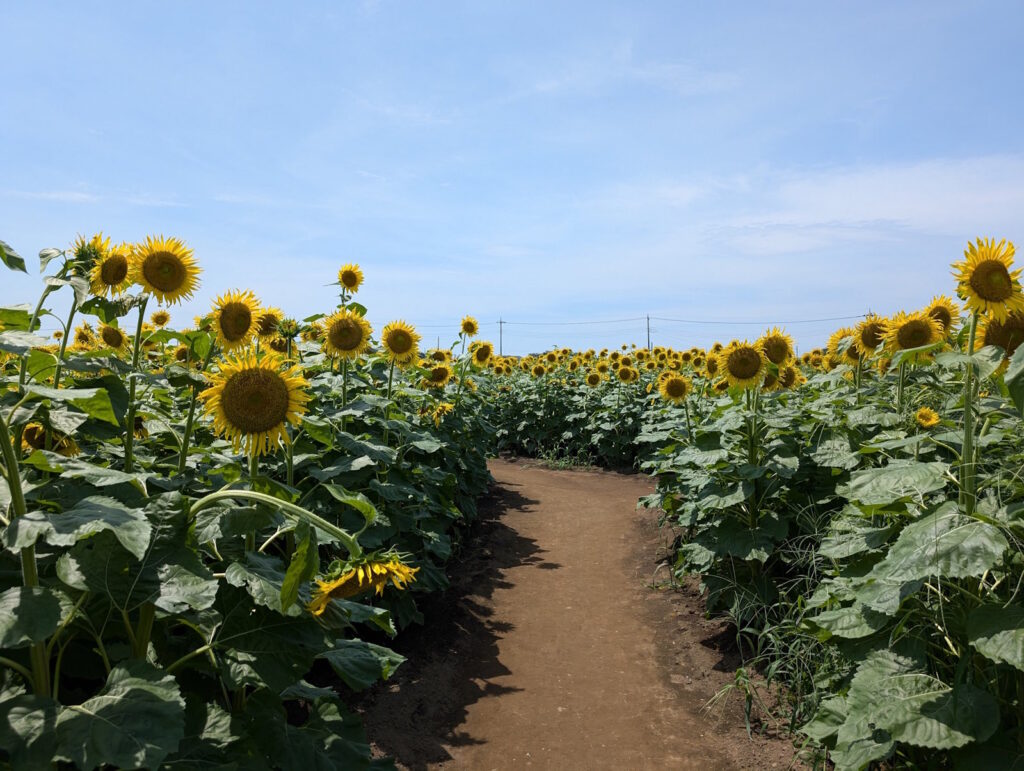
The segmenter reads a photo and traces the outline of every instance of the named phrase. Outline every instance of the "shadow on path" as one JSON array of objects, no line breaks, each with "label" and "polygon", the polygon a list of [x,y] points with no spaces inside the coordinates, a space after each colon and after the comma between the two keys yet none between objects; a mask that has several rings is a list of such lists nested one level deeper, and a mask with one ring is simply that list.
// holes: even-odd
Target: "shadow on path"
[{"label": "shadow on path", "polygon": [[519,493],[515,484],[497,483],[480,503],[479,516],[467,534],[458,557],[447,567],[452,586],[441,594],[417,599],[425,619],[424,626],[407,628],[388,646],[409,658],[389,681],[372,689],[356,707],[362,712],[369,738],[378,751],[414,771],[452,758],[445,748],[484,743],[457,728],[464,723],[468,706],[481,699],[517,690],[494,683],[493,679],[511,674],[498,658],[498,640],[513,627],[494,619],[488,602],[496,590],[514,585],[510,571],[524,566],[550,570],[561,566],[543,559],[543,550],[533,540],[523,537],[500,520],[507,511],[527,511],[538,502]]}]

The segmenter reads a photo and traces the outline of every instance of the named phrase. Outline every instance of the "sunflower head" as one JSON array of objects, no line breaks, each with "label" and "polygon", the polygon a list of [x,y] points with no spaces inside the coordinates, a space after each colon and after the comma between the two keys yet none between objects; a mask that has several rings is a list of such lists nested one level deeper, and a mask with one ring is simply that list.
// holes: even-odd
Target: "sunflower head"
[{"label": "sunflower head", "polygon": [[184,242],[176,238],[166,238],[162,236],[148,236],[144,241],[135,245],[133,252],[131,280],[158,298],[161,303],[171,304],[190,299],[199,283],[198,277],[200,270],[195,263],[192,249],[186,246]]},{"label": "sunflower head", "polygon": [[467,315],[461,320],[460,333],[471,338],[478,334],[479,329],[479,325],[476,319],[471,316]]},{"label": "sunflower head", "polygon": [[257,332],[257,320],[260,313],[258,300],[251,290],[227,292],[215,300],[212,311],[214,330],[223,349],[229,351],[244,347],[252,341]]},{"label": "sunflower head", "polygon": [[951,333],[960,314],[960,308],[953,299],[945,295],[934,296],[934,298],[924,311],[938,322],[944,334],[948,335]]},{"label": "sunflower head", "polygon": [[924,428],[932,428],[940,422],[940,417],[935,411],[928,407],[922,407],[915,413],[915,418],[918,425]]},{"label": "sunflower head", "polygon": [[309,385],[296,365],[282,371],[280,358],[272,354],[259,359],[250,352],[225,359],[220,365],[219,371],[211,376],[211,385],[200,394],[207,414],[213,417],[215,432],[231,442],[235,452],[243,452],[251,457],[272,452],[280,441],[289,442],[286,424],[298,424],[310,398],[305,389]]},{"label": "sunflower head", "polygon": [[[943,334],[938,322],[924,311],[919,311],[908,314],[901,311],[888,320],[886,332],[884,337],[887,351],[891,354],[901,351],[919,348],[937,343],[943,340]],[[928,358],[927,354],[921,354],[913,357],[914,361],[923,361]]]},{"label": "sunflower head", "polygon": [[100,327],[99,337],[104,346],[118,351],[124,351],[128,346],[128,338],[119,328],[105,324]]},{"label": "sunflower head", "polygon": [[750,343],[746,341],[734,341],[718,355],[718,369],[726,379],[729,385],[746,389],[757,387],[763,380],[767,367],[767,359],[758,343]]},{"label": "sunflower head", "polygon": [[322,340],[325,332],[324,327],[319,321],[311,323],[301,331],[301,340],[308,342],[316,342]]},{"label": "sunflower head", "polygon": [[1002,321],[992,318],[986,318],[981,320],[979,332],[982,346],[995,345],[1003,349],[1008,359],[1024,341],[1024,313],[1011,313]]},{"label": "sunflower head", "polygon": [[161,308],[153,312],[150,317],[150,321],[156,328],[161,329],[167,326],[171,319],[170,313],[165,309]]},{"label": "sunflower head", "polygon": [[383,328],[381,335],[381,341],[388,359],[399,366],[406,366],[417,359],[420,336],[413,327],[402,320],[398,320],[390,323]]},{"label": "sunflower head", "polygon": [[389,583],[399,590],[407,588],[408,584],[415,581],[415,575],[419,569],[405,564],[402,557],[396,553],[366,556],[355,562],[349,562],[335,577],[317,581],[317,585],[307,609],[317,617],[323,614],[331,600],[350,598],[372,590],[377,595],[383,594],[385,588]]},{"label": "sunflower head", "polygon": [[603,379],[600,373],[596,371],[591,371],[586,374],[585,381],[586,385],[592,388],[597,387],[601,383]]},{"label": "sunflower head", "polygon": [[543,376],[547,373],[547,369],[544,364],[538,363],[533,365],[530,371],[533,377],[538,378]]},{"label": "sunflower head", "polygon": [[873,314],[868,314],[855,328],[853,334],[853,344],[862,357],[869,357],[876,351],[883,341],[886,330],[886,320]]},{"label": "sunflower head", "polygon": [[800,385],[805,380],[797,368],[791,364],[779,370],[778,379],[778,383],[781,388],[788,389],[793,389]]},{"label": "sunflower head", "polygon": [[433,388],[443,388],[449,383],[453,376],[453,370],[451,366],[445,362],[440,363],[433,363],[428,370],[424,382],[425,386]]},{"label": "sunflower head", "polygon": [[293,340],[300,334],[300,325],[294,318],[282,318],[277,325],[277,331],[279,336],[287,340]]},{"label": "sunflower head", "polygon": [[773,327],[758,340],[764,355],[770,362],[778,366],[785,364],[793,357],[794,345],[792,337],[777,327]]},{"label": "sunflower head", "polygon": [[100,296],[107,295],[113,297],[124,292],[131,283],[130,272],[133,255],[133,248],[131,244],[123,243],[116,246],[103,250],[92,264],[89,275],[91,293]]},{"label": "sunflower head", "polygon": [[[37,450],[46,450],[46,428],[40,423],[30,422],[24,428],[22,434],[22,450],[27,454]],[[51,428],[51,450],[66,457],[76,457],[81,451],[74,439]]]},{"label": "sunflower head", "polygon": [[323,344],[325,350],[329,355],[339,357],[344,360],[353,360],[366,352],[369,347],[372,330],[368,321],[362,316],[347,309],[341,309],[325,319],[323,323],[324,327]]},{"label": "sunflower head", "polygon": [[259,338],[264,339],[272,339],[278,335],[278,329],[280,324],[283,319],[283,313],[279,308],[273,307],[266,307],[261,309],[256,319],[256,333]]},{"label": "sunflower head", "polygon": [[637,381],[639,378],[639,371],[628,365],[621,365],[616,372],[616,374],[619,380],[624,383],[631,383]]},{"label": "sunflower head", "polygon": [[92,327],[88,322],[83,322],[81,325],[75,328],[74,333],[73,346],[78,349],[91,349],[96,343],[95,332]]},{"label": "sunflower head", "polygon": [[674,404],[679,404],[685,401],[686,397],[692,391],[692,381],[688,378],[684,376],[676,374],[670,374],[659,379],[658,388],[660,394],[663,399]]},{"label": "sunflower head", "polygon": [[1021,269],[1013,270],[1014,244],[1004,239],[997,243],[992,239],[979,238],[964,251],[964,260],[952,265],[958,283],[957,292],[968,310],[989,315],[998,320],[1004,320],[1009,313],[1024,311],[1024,300],[1020,280]]},{"label": "sunflower head", "polygon": [[730,385],[727,379],[723,378],[717,381],[714,385],[715,392],[721,394],[725,393],[730,389]]},{"label": "sunflower head", "polygon": [[364,275],[360,268],[357,264],[346,264],[339,270],[338,277],[338,282],[344,289],[350,293],[356,293],[364,280]]},{"label": "sunflower head", "polygon": [[493,354],[493,345],[489,342],[481,342],[474,345],[471,352],[472,361],[474,365],[479,367],[484,366],[489,362]]}]

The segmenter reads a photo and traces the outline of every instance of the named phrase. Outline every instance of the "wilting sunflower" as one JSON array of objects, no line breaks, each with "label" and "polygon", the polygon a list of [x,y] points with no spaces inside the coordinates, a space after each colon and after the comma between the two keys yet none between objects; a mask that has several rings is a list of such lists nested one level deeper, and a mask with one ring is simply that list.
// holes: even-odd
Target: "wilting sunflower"
[{"label": "wilting sunflower", "polygon": [[122,243],[107,250],[94,262],[90,275],[90,288],[92,293],[99,296],[107,295],[113,297],[124,292],[130,284],[130,270],[133,251],[132,245],[128,243]]},{"label": "wilting sunflower", "polygon": [[405,565],[397,554],[386,554],[376,558],[370,557],[349,566],[335,578],[324,581],[319,580],[308,608],[316,617],[322,615],[332,599],[346,599],[372,590],[380,596],[389,582],[396,588],[401,590],[406,588],[408,584],[416,580],[415,575],[419,569]]},{"label": "wilting sunflower", "polygon": [[99,338],[106,347],[119,351],[127,350],[128,344],[128,338],[119,328],[103,324],[100,328]]},{"label": "wilting sunflower", "polygon": [[444,418],[454,410],[454,404],[447,402],[440,402],[432,413],[433,420],[436,427],[440,426]]},{"label": "wilting sunflower", "polygon": [[231,351],[248,345],[257,333],[257,319],[260,313],[258,300],[250,289],[225,293],[215,300],[212,311],[214,331],[224,351]]},{"label": "wilting sunflower", "polygon": [[[22,433],[22,450],[26,453],[30,453],[35,450],[46,450],[46,429],[39,423],[31,422],[26,425]],[[51,429],[51,450],[66,457],[74,457],[82,452],[73,438]]]},{"label": "wilting sunflower", "polygon": [[72,344],[74,348],[82,350],[92,348],[96,343],[95,333],[91,325],[87,322],[84,322],[74,330],[74,336]]},{"label": "wilting sunflower", "polygon": [[449,383],[453,376],[453,372],[452,367],[448,364],[443,362],[441,363],[432,363],[423,382],[425,386],[433,388],[443,388]]},{"label": "wilting sunflower", "polygon": [[744,389],[757,387],[763,379],[767,368],[767,360],[758,343],[752,344],[746,341],[734,341],[718,355],[718,367],[730,386],[739,387]]},{"label": "wilting sunflower", "polygon": [[1020,280],[1021,269],[1011,270],[1015,251],[1013,243],[1002,240],[997,243],[992,239],[978,238],[975,244],[969,244],[964,253],[965,259],[961,262],[953,263],[954,275],[958,282],[957,293],[963,299],[968,310],[990,315],[997,320],[1004,320],[1009,313],[1024,311],[1024,300]]},{"label": "wilting sunflower", "polygon": [[[938,322],[924,311],[918,311],[908,314],[901,311],[888,320],[885,341],[887,350],[891,353],[918,348],[940,342],[943,338],[943,334]],[[928,354],[913,356],[915,361],[927,359]]]},{"label": "wilting sunflower", "polygon": [[477,367],[485,366],[491,358],[493,354],[493,345],[489,342],[481,342],[475,344],[471,350],[472,363]]},{"label": "wilting sunflower", "polygon": [[372,332],[369,322],[362,316],[347,309],[341,309],[325,319],[323,323],[325,328],[323,339],[324,350],[330,355],[350,360],[357,358],[368,349]]},{"label": "wilting sunflower", "polygon": [[792,337],[782,330],[774,326],[757,341],[768,361],[778,366],[782,366],[793,357],[794,345]]},{"label": "wilting sunflower", "polygon": [[346,264],[339,270],[338,277],[339,284],[345,288],[350,293],[356,293],[364,280],[364,276],[359,266],[355,264]]},{"label": "wilting sunflower", "polygon": [[860,355],[866,358],[874,354],[883,341],[886,330],[886,323],[885,319],[874,314],[870,314],[859,322],[854,330],[853,343]]},{"label": "wilting sunflower", "polygon": [[301,340],[308,342],[316,342],[322,340],[324,333],[324,326],[317,320],[301,330]]},{"label": "wilting sunflower", "polygon": [[465,335],[470,338],[475,336],[479,330],[479,325],[477,321],[474,317],[467,315],[462,319],[460,327],[460,333]]},{"label": "wilting sunflower", "polygon": [[243,452],[251,457],[272,452],[280,441],[289,442],[285,423],[297,424],[307,409],[306,404],[310,398],[304,389],[309,385],[296,365],[281,372],[281,359],[272,353],[259,360],[250,352],[225,359],[220,365],[219,371],[210,377],[212,384],[201,393],[206,413],[213,416],[215,432],[231,441],[235,452]]},{"label": "wilting sunflower", "polygon": [[171,317],[168,311],[164,309],[158,309],[151,314],[150,321],[156,328],[164,328],[169,324]]},{"label": "wilting sunflower", "polygon": [[586,374],[585,381],[586,385],[592,388],[597,387],[603,380],[601,374],[596,371],[591,371]]},{"label": "wilting sunflower", "polygon": [[798,386],[803,381],[803,377],[797,368],[791,364],[779,370],[778,378],[778,382],[781,387],[787,389],[792,389]]},{"label": "wilting sunflower", "polygon": [[405,366],[416,360],[418,353],[418,344],[421,338],[412,326],[401,320],[390,323],[383,328],[381,335],[381,342],[386,352],[387,358],[399,366]]},{"label": "wilting sunflower", "polygon": [[165,238],[161,236],[148,236],[145,241],[135,245],[132,263],[132,281],[157,297],[161,303],[170,304],[190,299],[199,283],[198,277],[200,270],[195,263],[192,249],[186,246],[184,242],[176,238]]},{"label": "wilting sunflower", "polygon": [[728,380],[723,378],[714,383],[714,389],[717,393],[721,394],[727,392],[730,387]]},{"label": "wilting sunflower", "polygon": [[918,424],[924,428],[932,428],[940,422],[940,417],[935,411],[928,407],[922,407],[915,413],[915,418]]},{"label": "wilting sunflower", "polygon": [[256,334],[261,339],[271,339],[277,336],[279,326],[284,317],[283,312],[279,308],[273,307],[266,307],[261,309],[256,319]]},{"label": "wilting sunflower", "polygon": [[687,396],[692,391],[692,381],[683,375],[671,374],[669,376],[661,378],[658,385],[658,389],[661,396],[664,400],[677,404],[684,402]]},{"label": "wilting sunflower", "polygon": [[980,341],[982,347],[992,345],[1002,347],[1008,359],[1024,341],[1024,313],[1010,313],[1003,322],[992,318],[981,319],[980,328]]},{"label": "wilting sunflower", "polygon": [[960,310],[959,306],[950,298],[944,295],[935,296],[925,310],[926,313],[937,321],[945,334],[948,335],[952,330],[954,325],[954,321],[959,318]]}]

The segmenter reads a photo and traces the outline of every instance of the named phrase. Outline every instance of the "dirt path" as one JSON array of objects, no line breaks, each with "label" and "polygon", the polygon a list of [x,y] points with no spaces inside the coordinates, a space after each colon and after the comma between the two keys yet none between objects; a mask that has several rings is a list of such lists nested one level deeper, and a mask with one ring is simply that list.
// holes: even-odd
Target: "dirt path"
[{"label": "dirt path", "polygon": [[704,621],[697,594],[653,589],[668,576],[656,566],[664,550],[653,513],[635,510],[637,498],[652,491],[650,479],[606,472],[549,470],[524,462],[494,461],[490,467],[498,485],[483,503],[482,515],[452,570],[453,588],[425,606],[426,626],[405,631],[393,646],[411,658],[394,677],[361,706],[375,748],[409,769],[500,769],[526,767],[561,769],[749,769],[788,768],[794,753],[789,741],[746,737],[738,695],[710,714],[700,712],[706,701],[731,680],[738,662],[730,658],[722,625]]}]

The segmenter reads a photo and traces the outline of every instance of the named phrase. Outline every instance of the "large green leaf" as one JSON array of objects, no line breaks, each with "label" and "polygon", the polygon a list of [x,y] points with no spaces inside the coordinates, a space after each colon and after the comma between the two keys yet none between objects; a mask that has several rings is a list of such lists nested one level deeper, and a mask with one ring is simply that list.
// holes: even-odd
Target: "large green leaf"
[{"label": "large green leaf", "polygon": [[9,697],[0,693],[0,747],[9,754],[11,768],[15,771],[30,771],[49,767],[55,753],[53,738],[58,708],[58,703],[47,697],[25,694]]},{"label": "large green leaf", "polygon": [[22,331],[14,330],[0,331],[0,351],[5,351],[19,356],[27,354],[31,349],[46,346],[52,343],[50,339],[33,334],[27,331]]},{"label": "large green leaf", "polygon": [[0,306],[0,329],[24,331],[35,331],[29,330],[33,308],[25,303],[21,305],[5,306]]},{"label": "large green leaf", "polygon": [[1004,378],[1009,394],[1020,415],[1024,415],[1024,346],[1019,346],[1011,357],[1007,371]]},{"label": "large green leaf", "polygon": [[0,239],[0,262],[10,269],[27,273],[26,265],[24,259],[8,244]]},{"label": "large green leaf", "polygon": [[61,389],[43,386],[38,384],[28,384],[27,391],[30,397],[45,399],[55,403],[70,403],[83,412],[94,418],[118,426],[119,422],[106,389],[98,388],[83,388]]},{"label": "large green leaf", "polygon": [[333,649],[322,653],[317,657],[329,662],[335,671],[349,687],[356,691],[364,690],[379,680],[387,680],[406,659],[389,648],[355,639],[337,640]]},{"label": "large green leaf", "polygon": [[915,462],[906,464],[891,464],[884,467],[868,469],[853,472],[848,483],[837,487],[838,494],[869,507],[887,506],[899,501],[922,500],[925,494],[943,489],[946,484],[945,474],[947,470],[946,464],[936,462],[932,463]]},{"label": "large green leaf", "polygon": [[808,620],[826,633],[818,635],[820,639],[825,640],[832,636],[850,639],[867,637],[884,628],[890,621],[888,617],[858,603],[851,606],[825,611]]},{"label": "large green leaf", "polygon": [[80,501],[67,511],[51,513],[33,511],[22,517],[15,519],[2,535],[4,545],[12,549],[20,549],[35,544],[39,538],[53,546],[68,546],[104,530],[114,533],[121,545],[138,559],[142,558],[149,544],[152,528],[143,513],[126,506],[115,499],[101,496],[90,496]]},{"label": "large green leaf", "polygon": [[983,655],[995,661],[1011,665],[1024,671],[1024,607],[1017,605],[1006,607],[999,605],[984,605],[971,612],[967,622],[967,632],[970,643]]},{"label": "large green leaf", "polygon": [[60,599],[57,594],[46,587],[11,587],[0,594],[0,649],[22,647],[45,640],[58,628],[62,615]]},{"label": "large green leaf", "polygon": [[286,611],[298,600],[300,588],[303,584],[310,582],[319,572],[319,559],[315,529],[303,521],[299,523],[295,531],[296,546],[284,578],[280,592],[281,608]]},{"label": "large green leaf", "polygon": [[304,610],[296,605],[285,606],[283,599],[283,591],[286,575],[286,568],[278,556],[255,553],[246,553],[243,562],[234,562],[225,570],[225,581],[233,586],[245,589],[253,600],[258,604],[289,616],[300,616]]},{"label": "large green leaf", "polygon": [[85,769],[93,769],[101,765],[129,768],[145,767],[154,768],[176,749],[184,734],[185,703],[175,678],[143,661],[130,661],[119,665],[111,670],[104,688],[98,695],[78,705],[66,706],[56,719],[56,738],[58,757]]}]

